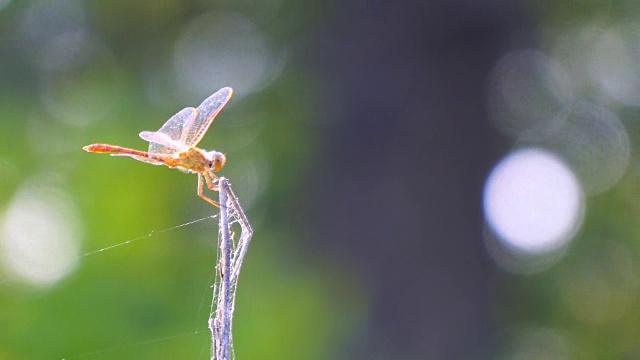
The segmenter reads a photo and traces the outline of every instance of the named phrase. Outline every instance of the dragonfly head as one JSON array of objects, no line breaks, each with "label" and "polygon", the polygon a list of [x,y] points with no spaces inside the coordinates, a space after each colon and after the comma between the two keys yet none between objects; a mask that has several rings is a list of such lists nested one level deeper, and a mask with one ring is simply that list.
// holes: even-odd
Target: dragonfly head
[{"label": "dragonfly head", "polygon": [[209,163],[209,165],[212,171],[216,172],[220,171],[225,164],[226,160],[226,159],[225,155],[217,151],[210,151],[205,153],[205,156]]}]

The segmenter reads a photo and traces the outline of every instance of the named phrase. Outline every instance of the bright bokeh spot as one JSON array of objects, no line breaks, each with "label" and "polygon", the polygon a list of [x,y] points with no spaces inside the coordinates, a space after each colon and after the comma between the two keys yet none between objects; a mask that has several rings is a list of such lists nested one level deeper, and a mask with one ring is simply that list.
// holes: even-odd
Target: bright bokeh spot
[{"label": "bright bokeh spot", "polygon": [[534,140],[545,137],[549,130],[554,128],[558,122],[563,121],[564,111],[575,95],[572,82],[562,65],[554,59],[540,52],[531,50],[524,50],[506,54],[496,65],[492,72],[488,92],[488,105],[491,119],[496,128],[506,135],[514,139],[521,139]]},{"label": "bright bokeh spot", "polygon": [[575,89],[576,98],[580,98],[587,94],[593,94],[594,90],[594,85],[588,74],[589,64],[593,56],[593,46],[594,42],[603,32],[602,28],[596,23],[578,23],[570,27],[566,28],[561,31],[553,33],[553,37],[549,41],[552,45],[549,46],[549,56],[555,59],[560,63],[564,65],[564,69],[567,73]]},{"label": "bright bokeh spot", "polygon": [[633,107],[640,107],[640,69],[637,65],[638,49],[640,45],[640,27],[636,20],[617,23],[587,22],[583,24],[579,23],[558,33],[554,33],[552,55],[564,65],[571,78],[572,83],[576,85],[576,95],[584,99],[596,99],[598,103],[604,104],[612,102]]},{"label": "bright bokeh spot", "polygon": [[123,89],[122,75],[111,53],[94,37],[87,32],[64,33],[48,42],[41,51],[40,58],[47,60],[41,61],[40,92],[42,103],[49,114],[55,119],[67,125],[82,126],[94,121],[105,119],[115,108],[120,100]]},{"label": "bright bokeh spot", "polygon": [[[640,71],[620,62],[628,58],[621,51],[628,48],[623,41],[612,33],[604,33],[596,28],[588,27],[572,31],[559,38],[555,52],[563,61],[534,50],[516,51],[505,55],[497,64],[492,72],[488,92],[488,103],[491,119],[496,128],[516,141],[519,147],[541,147],[558,154],[567,163],[578,178],[586,194],[592,195],[602,193],[615,185],[626,171],[629,162],[630,144],[626,128],[613,112],[603,106],[580,100],[586,95],[594,92],[586,74],[591,74],[610,97],[619,98],[624,94],[636,97],[635,84],[640,77]],[[590,49],[597,48],[599,43],[601,47],[588,54],[569,52],[583,45]],[[605,41],[597,40],[603,38],[609,39]]]},{"label": "bright bokeh spot", "polygon": [[41,58],[43,49],[56,38],[65,34],[85,31],[88,29],[87,20],[87,16],[80,1],[76,0],[62,0],[54,2],[41,1],[25,2],[26,8],[20,21],[20,25],[18,29],[18,37],[21,44],[19,48],[25,60],[33,63],[38,66],[45,64],[47,59]]},{"label": "bright bokeh spot", "polygon": [[89,26],[83,2],[76,0],[64,0],[55,2],[30,2],[21,17],[18,32],[20,44],[18,53],[26,63],[32,65],[38,84],[38,90],[42,105],[52,118],[66,125],[83,126],[93,121],[105,118],[116,107],[124,89],[123,76],[110,49],[95,36]]},{"label": "bright bokeh spot", "polygon": [[579,183],[569,168],[552,153],[536,148],[515,151],[501,161],[492,171],[485,185],[484,196],[484,210],[487,223],[500,241],[504,244],[530,254],[545,254],[563,248],[570,240],[578,228],[583,215],[583,194]]},{"label": "bright bokeh spot", "polygon": [[624,174],[628,166],[630,153],[630,144],[626,128],[613,112],[604,107],[586,103],[575,103],[567,113],[562,122],[558,122],[553,130],[548,132],[547,136],[533,143],[521,142],[521,145],[539,146],[558,154],[571,168],[579,179],[582,187],[586,194],[592,195],[601,193],[613,187]]},{"label": "bright bokeh spot", "polygon": [[640,44],[640,28],[635,20],[631,26],[622,26],[618,29],[604,32],[595,42],[593,46],[593,54],[589,65],[588,72],[604,93],[617,102],[629,106],[640,107],[640,67],[638,67],[638,48]]},{"label": "bright bokeh spot", "polygon": [[280,59],[275,56],[265,34],[248,18],[237,13],[216,12],[202,15],[187,26],[176,42],[174,53],[174,62],[177,84],[180,89],[184,91],[187,100],[194,98],[203,98],[214,89],[232,85],[237,94],[245,94],[253,92],[277,76],[281,69]]},{"label": "bright bokeh spot", "polygon": [[10,204],[5,215],[0,234],[0,257],[1,265],[9,272],[26,282],[34,285],[43,286],[51,285],[62,278],[76,267],[78,261],[79,243],[79,223],[78,214],[73,203],[63,191],[57,188],[41,187],[25,185],[16,195]]}]

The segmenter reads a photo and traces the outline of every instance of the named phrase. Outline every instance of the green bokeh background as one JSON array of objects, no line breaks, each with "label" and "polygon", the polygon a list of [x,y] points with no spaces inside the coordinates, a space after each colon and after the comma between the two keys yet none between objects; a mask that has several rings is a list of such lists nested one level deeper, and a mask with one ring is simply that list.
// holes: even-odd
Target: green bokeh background
[{"label": "green bokeh background", "polygon": [[[136,137],[141,130],[155,130],[183,106],[196,106],[208,93],[185,104],[175,98],[159,107],[151,104],[143,86],[145,77],[157,64],[170,62],[171,47],[180,31],[203,14],[243,14],[254,19],[274,43],[274,48],[283,48],[303,23],[306,10],[281,2],[262,7],[280,9],[269,17],[261,15],[260,3],[180,1],[82,1],[48,6],[52,16],[39,19],[54,22],[59,15],[63,27],[66,10],[82,9],[88,31],[102,50],[62,74],[55,74],[47,85],[54,87],[55,100],[64,107],[86,113],[89,119],[71,125],[50,115],[39,100],[42,76],[24,56],[39,53],[20,38],[30,8],[47,6],[37,2],[7,2],[0,13],[3,50],[1,84],[0,150],[2,161],[0,202],[7,207],[25,180],[63,190],[76,205],[80,242],[77,267],[58,282],[45,286],[31,286],[5,272],[0,291],[0,359],[171,359],[208,359],[211,337],[207,327],[216,257],[217,218],[166,231],[165,230],[218,212],[196,196],[196,176],[125,159],[85,153],[80,148],[88,143],[105,142],[146,150],[146,143]],[[273,82],[264,82],[268,89],[243,93],[240,88],[200,145],[226,152],[229,162],[223,174],[231,179],[241,203],[256,185],[262,189],[245,211],[257,231],[242,273],[234,318],[235,353],[237,358],[327,359],[352,322],[363,314],[358,287],[344,277],[331,281],[325,258],[303,263],[297,257],[296,229],[273,221],[267,205],[294,188],[307,169],[305,160],[313,151],[309,130],[296,120],[311,109],[288,104],[286,99],[296,92],[304,77],[288,70]],[[244,180],[243,167],[249,165],[263,170],[254,182]],[[130,240],[134,242],[91,255],[81,255]],[[106,108],[99,121],[90,119]],[[158,84],[153,90],[171,93]],[[325,296],[340,290],[342,296]],[[170,71],[158,77],[172,78]]]},{"label": "green bokeh background", "polygon": [[[254,228],[254,237],[240,277],[233,328],[236,359],[336,359],[348,357],[351,343],[368,336],[372,285],[344,257],[300,239],[308,231],[295,206],[314,209],[304,183],[315,175],[317,163],[327,162],[321,142],[332,123],[322,94],[335,92],[300,53],[313,47],[317,29],[323,29],[323,17],[340,17],[340,4],[323,2],[164,0],[60,2],[59,9],[83,9],[84,29],[97,49],[61,72],[45,72],[49,59],[40,57],[42,43],[25,41],[26,15],[39,1],[0,1],[0,213],[7,210],[21,190],[32,187],[61,192],[72,202],[75,216],[69,219],[79,240],[77,266],[57,282],[36,286],[4,270],[0,278],[0,359],[209,359],[210,336],[207,326],[216,258],[217,220],[207,219],[185,226],[176,227],[211,215],[218,211],[196,197],[196,176],[161,167],[81,151],[82,146],[101,141],[145,150],[146,144],[136,136],[142,130],[154,130],[183,106],[194,106],[222,86],[235,86],[232,80],[199,95],[177,87],[171,67],[174,45],[187,26],[208,13],[232,22],[238,14],[251,20],[268,40],[275,62],[257,85],[240,87],[199,145],[227,153],[227,163],[222,175],[228,177]],[[473,331],[489,334],[472,358],[545,359],[546,354],[563,354],[559,359],[631,359],[640,357],[638,221],[640,217],[637,156],[632,150],[630,165],[624,177],[609,191],[587,199],[588,208],[581,231],[561,262],[541,274],[515,275],[494,266],[478,280],[488,296],[479,300],[488,318]],[[640,17],[633,2],[545,2],[522,2],[528,22],[521,25],[540,37],[534,41],[513,36],[511,48],[552,47],[545,40],[574,21],[601,23]],[[637,109],[612,106],[627,128],[632,149],[638,141]],[[497,161],[509,148],[508,140],[495,133],[486,136]],[[420,359],[428,357],[398,351],[392,349],[378,354],[378,359]],[[70,119],[53,112],[50,101],[62,107]],[[55,29],[57,17],[66,18],[53,10],[47,18]],[[603,318],[589,318],[593,310],[605,309]],[[369,178],[377,178],[379,169],[372,169]],[[465,170],[476,164],[454,164]],[[571,303],[580,293],[584,302]],[[374,5],[356,1],[354,7]],[[571,340],[569,345],[553,339]]]}]

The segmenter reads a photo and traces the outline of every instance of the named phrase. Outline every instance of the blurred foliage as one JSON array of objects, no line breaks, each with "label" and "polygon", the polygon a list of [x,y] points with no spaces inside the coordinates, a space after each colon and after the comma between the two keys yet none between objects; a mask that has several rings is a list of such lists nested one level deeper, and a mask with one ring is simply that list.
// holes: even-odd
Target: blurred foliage
[{"label": "blurred foliage", "polygon": [[[67,225],[78,232],[77,255],[65,276],[46,284],[35,285],[5,269],[0,278],[0,359],[208,359],[210,336],[207,326],[216,256],[217,220],[207,219],[183,227],[179,225],[209,216],[217,211],[196,196],[196,176],[123,158],[84,153],[80,147],[90,143],[111,143],[144,150],[147,145],[136,136],[141,130],[154,130],[183,106],[194,106],[222,86],[233,86],[237,91],[201,143],[204,149],[214,148],[227,154],[228,162],[222,174],[230,180],[256,231],[239,282],[233,331],[236,359],[341,359],[356,331],[364,337],[369,300],[366,285],[339,262],[321,253],[307,254],[299,238],[307,225],[292,217],[296,205],[311,206],[300,182],[315,174],[314,159],[319,158],[319,125],[331,121],[315,93],[330,90],[299,61],[297,51],[314,39],[307,26],[317,16],[334,15],[323,2],[199,0],[86,1],[70,0],[55,2],[0,0],[0,198],[1,212],[10,212],[19,192],[45,185],[64,192],[75,202]],[[633,153],[625,176],[608,192],[590,197],[582,228],[558,264],[535,276],[499,273],[491,290],[491,305],[498,334],[498,344],[487,344],[487,358],[518,359],[535,353],[539,359],[629,359],[638,357],[640,267],[637,153]],[[637,20],[640,8],[634,0],[614,2],[525,2],[539,31],[539,50],[550,53],[558,34],[577,23],[596,27]],[[638,110],[602,100],[591,87],[579,95],[608,104],[626,126],[632,150],[639,140]],[[227,47],[190,43],[185,34],[217,20],[223,29],[230,24]],[[193,80],[218,78],[222,83],[211,82],[209,93],[202,93]],[[35,216],[24,233],[48,230]],[[8,258],[1,258],[2,266],[10,268]],[[177,48],[204,51],[188,53]],[[201,41],[213,35],[203,32]],[[517,33],[512,41],[520,46]]]},{"label": "blurred foliage", "polygon": [[[216,256],[217,219],[207,219],[188,226],[165,230],[218,212],[196,196],[196,177],[126,159],[84,153],[80,148],[88,143],[105,142],[145,150],[146,144],[135,135],[142,130],[154,130],[183,106],[196,106],[204,97],[181,95],[171,63],[174,43],[187,26],[204,13],[222,14],[223,18],[237,13],[252,21],[276,52],[289,46],[286,42],[300,25],[304,9],[290,2],[216,2],[171,1],[67,1],[51,6],[36,1],[10,2],[0,11],[2,66],[0,73],[0,173],[0,204],[8,208],[24,181],[61,188],[76,201],[79,219],[70,219],[82,232],[76,268],[58,282],[34,288],[6,271],[0,281],[0,359],[78,358],[97,359],[209,358],[210,336],[207,326]],[[268,206],[276,191],[281,197],[290,195],[308,165],[310,130],[297,120],[308,108],[291,107],[286,98],[300,86],[300,80],[287,74],[266,76],[256,88],[240,87],[200,145],[226,152],[229,161],[222,174],[230,178],[256,232],[239,284],[234,327],[236,358],[323,359],[336,350],[349,327],[362,315],[360,295],[352,283],[340,283],[327,263],[286,263],[299,256],[293,222],[274,222]],[[175,95],[191,98],[192,103],[182,103]],[[116,245],[107,251],[81,255]],[[351,294],[346,298],[330,293]],[[62,45],[51,50],[58,40]]]}]

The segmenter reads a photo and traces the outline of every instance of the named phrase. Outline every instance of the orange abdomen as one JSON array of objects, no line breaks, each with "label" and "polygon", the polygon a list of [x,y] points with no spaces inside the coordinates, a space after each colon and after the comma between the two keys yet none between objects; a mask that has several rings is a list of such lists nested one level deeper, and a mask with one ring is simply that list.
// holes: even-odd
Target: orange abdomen
[{"label": "orange abdomen", "polygon": [[110,153],[129,154],[138,156],[143,157],[149,157],[148,153],[143,151],[122,147],[114,145],[106,144],[92,144],[82,147],[85,151],[97,153]]}]

